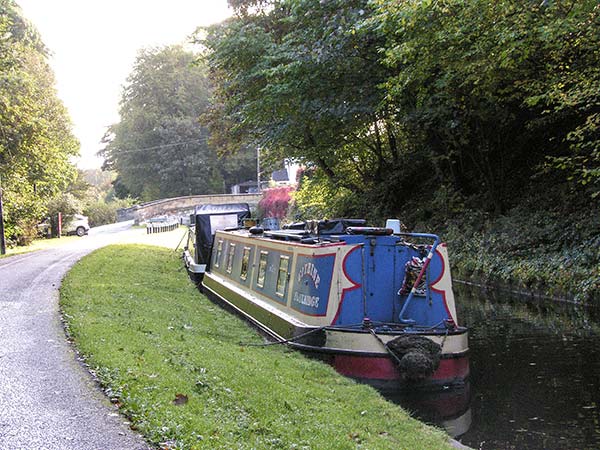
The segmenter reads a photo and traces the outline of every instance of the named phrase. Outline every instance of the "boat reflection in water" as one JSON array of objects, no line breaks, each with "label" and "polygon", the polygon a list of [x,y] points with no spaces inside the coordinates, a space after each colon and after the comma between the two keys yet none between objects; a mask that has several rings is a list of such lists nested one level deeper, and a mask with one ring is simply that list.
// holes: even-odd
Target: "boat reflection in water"
[{"label": "boat reflection in water", "polygon": [[383,396],[407,410],[416,418],[427,423],[443,428],[452,438],[458,438],[468,431],[472,423],[471,410],[471,389],[470,384],[467,380],[462,386],[450,386],[442,390],[433,391],[405,390],[394,392],[381,392]]}]

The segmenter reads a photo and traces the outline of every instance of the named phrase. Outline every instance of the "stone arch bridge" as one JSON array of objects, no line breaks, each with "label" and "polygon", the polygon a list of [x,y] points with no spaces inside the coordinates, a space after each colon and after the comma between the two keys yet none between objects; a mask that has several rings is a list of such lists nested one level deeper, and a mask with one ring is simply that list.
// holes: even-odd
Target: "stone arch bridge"
[{"label": "stone arch bridge", "polygon": [[136,205],[129,208],[125,208],[117,210],[117,219],[119,222],[129,220],[133,220],[138,223],[150,218],[164,215],[187,216],[193,212],[195,207],[199,205],[206,204],[248,203],[251,209],[255,209],[263,195],[260,194],[218,194],[213,195],[199,195],[162,199]]}]

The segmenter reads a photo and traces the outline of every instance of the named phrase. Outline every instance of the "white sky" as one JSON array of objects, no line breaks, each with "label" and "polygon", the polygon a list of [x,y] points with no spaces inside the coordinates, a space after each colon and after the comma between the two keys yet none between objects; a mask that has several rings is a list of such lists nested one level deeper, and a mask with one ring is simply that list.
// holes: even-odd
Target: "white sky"
[{"label": "white sky", "polygon": [[138,49],[185,42],[197,27],[222,21],[231,14],[225,0],[21,0],[16,0],[21,7],[26,18],[33,23],[40,33],[43,41],[52,53],[50,63],[56,75],[58,94],[68,109],[74,125],[73,131],[81,143],[81,157],[76,164],[83,169],[100,167],[102,161],[94,155],[102,147],[100,141],[107,127],[119,121],[118,106],[122,87],[131,71]]}]

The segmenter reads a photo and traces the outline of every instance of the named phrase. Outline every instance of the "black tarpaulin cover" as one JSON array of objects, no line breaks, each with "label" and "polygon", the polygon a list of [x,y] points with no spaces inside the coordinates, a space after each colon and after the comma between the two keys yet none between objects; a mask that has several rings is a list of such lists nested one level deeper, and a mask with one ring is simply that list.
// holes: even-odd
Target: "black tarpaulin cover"
[{"label": "black tarpaulin cover", "polygon": [[193,223],[195,224],[196,244],[196,263],[201,264],[208,264],[210,260],[213,238],[216,231],[240,226],[242,220],[250,217],[250,209],[248,203],[240,203],[236,204],[209,204],[197,206],[195,210]]}]

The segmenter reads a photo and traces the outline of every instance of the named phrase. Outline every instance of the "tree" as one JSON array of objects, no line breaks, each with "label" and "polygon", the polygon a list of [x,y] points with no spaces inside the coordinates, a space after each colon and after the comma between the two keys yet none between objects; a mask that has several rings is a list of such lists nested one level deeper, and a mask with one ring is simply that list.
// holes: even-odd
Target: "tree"
[{"label": "tree", "polygon": [[384,48],[386,65],[396,73],[386,81],[386,90],[396,112],[396,122],[422,136],[424,146],[430,150],[434,168],[457,190],[476,199],[478,208],[487,203],[488,209],[500,213],[515,203],[515,192],[524,191],[532,175],[538,172],[547,158],[566,163],[564,159],[551,159],[566,152],[574,129],[586,134],[586,123],[595,128],[593,110],[597,111],[598,89],[598,7],[596,1],[568,2],[455,1],[434,2],[379,0],[370,26],[383,31],[387,38]]},{"label": "tree", "polygon": [[122,96],[119,123],[111,126],[105,138],[106,148],[100,153],[107,159],[103,168],[118,171],[115,187],[116,193],[126,193],[145,200],[194,194],[205,194],[223,191],[225,180],[216,154],[208,144],[208,130],[197,120],[208,105],[210,90],[203,65],[195,63],[196,56],[179,45],[160,49],[142,50],[139,54]]},{"label": "tree", "polygon": [[597,198],[600,194],[600,32],[600,5],[596,2],[581,2],[568,11],[563,5],[569,27],[562,21],[556,21],[548,43],[549,50],[544,77],[539,79],[527,101],[531,104],[542,103],[545,107],[543,121],[560,127],[561,133],[558,138],[568,145],[568,150],[558,155],[549,155],[549,166],[566,172],[569,179],[589,188],[592,197]]},{"label": "tree", "polygon": [[68,113],[56,94],[54,76],[46,61],[46,50],[36,31],[22,16],[17,6],[11,0],[0,0],[0,99],[0,170],[2,177],[8,238],[14,242],[27,243],[20,236],[32,236],[32,230],[39,219],[44,215],[47,202],[66,188],[75,176],[75,169],[69,159],[78,153],[79,145],[72,133]]},{"label": "tree", "polygon": [[[362,213],[393,214],[436,196],[438,191],[465,204],[498,215],[515,205],[544,167],[564,169],[580,185],[598,185],[598,8],[597,1],[518,2],[387,0],[363,1],[235,0],[237,15],[224,23],[208,28],[200,39],[215,87],[215,100],[206,115],[212,135],[221,152],[231,151],[245,145],[264,148],[264,155],[274,161],[289,157],[317,170],[317,179],[355,194],[361,201],[354,204]],[[557,179],[555,172],[546,182]]]},{"label": "tree", "polygon": [[[206,48],[205,57],[211,69],[210,76],[216,87],[214,101],[206,116],[215,142],[224,153],[246,145],[263,148],[265,158],[273,163],[287,157],[306,164],[316,164],[329,179],[358,193],[372,189],[375,182],[391,170],[398,155],[397,129],[390,120],[390,112],[385,106],[383,93],[377,85],[386,79],[387,72],[378,59],[378,45],[383,44],[382,36],[375,30],[360,32],[359,27],[369,8],[369,2],[360,0],[319,2],[299,0],[295,1],[272,1],[267,9],[264,2],[237,2],[239,15],[221,24],[208,28],[199,40]],[[257,6],[255,13],[249,10],[248,6]]]}]

